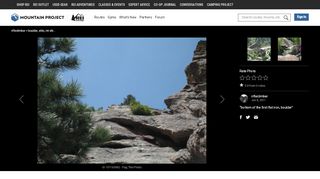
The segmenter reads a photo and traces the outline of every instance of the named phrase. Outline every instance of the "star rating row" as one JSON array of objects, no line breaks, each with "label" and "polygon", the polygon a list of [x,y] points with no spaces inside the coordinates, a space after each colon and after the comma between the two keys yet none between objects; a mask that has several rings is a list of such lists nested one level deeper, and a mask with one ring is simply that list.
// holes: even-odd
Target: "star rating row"
[{"label": "star rating row", "polygon": [[240,81],[257,81],[255,80],[262,81],[266,81],[268,80],[268,76],[266,75],[241,75],[240,77]]}]

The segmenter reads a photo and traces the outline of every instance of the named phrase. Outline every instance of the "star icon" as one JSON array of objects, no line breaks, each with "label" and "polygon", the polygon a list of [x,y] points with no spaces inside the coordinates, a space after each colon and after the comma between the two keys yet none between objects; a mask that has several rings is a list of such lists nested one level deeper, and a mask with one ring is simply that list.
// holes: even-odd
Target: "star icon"
[{"label": "star icon", "polygon": [[250,76],[248,74],[246,77],[246,80],[250,80]]},{"label": "star icon", "polygon": [[243,83],[240,83],[240,87],[243,87],[244,86]]},{"label": "star icon", "polygon": [[258,80],[262,80],[262,76],[260,74],[258,77]]},{"label": "star icon", "polygon": [[240,77],[241,82],[243,79],[244,81],[244,76],[242,74]]},{"label": "star icon", "polygon": [[263,77],[266,82],[268,80],[268,76],[266,75]]},{"label": "star icon", "polygon": [[252,77],[252,80],[256,80],[256,76],[254,74]]}]

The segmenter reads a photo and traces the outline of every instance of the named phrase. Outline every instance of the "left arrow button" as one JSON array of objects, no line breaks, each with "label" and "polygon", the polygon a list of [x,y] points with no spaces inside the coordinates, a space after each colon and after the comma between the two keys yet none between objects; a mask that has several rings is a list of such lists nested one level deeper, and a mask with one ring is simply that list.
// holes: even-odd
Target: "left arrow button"
[{"label": "left arrow button", "polygon": [[24,104],[23,99],[24,95],[22,95],[19,99],[19,101],[23,104]]}]

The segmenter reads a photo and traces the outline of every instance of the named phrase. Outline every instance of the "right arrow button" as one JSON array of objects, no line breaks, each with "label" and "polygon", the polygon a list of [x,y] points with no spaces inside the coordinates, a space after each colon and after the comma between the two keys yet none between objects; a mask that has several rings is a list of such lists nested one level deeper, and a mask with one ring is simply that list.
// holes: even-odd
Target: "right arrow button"
[{"label": "right arrow button", "polygon": [[225,99],[221,94],[220,97],[221,99],[220,104],[222,104],[225,100]]}]

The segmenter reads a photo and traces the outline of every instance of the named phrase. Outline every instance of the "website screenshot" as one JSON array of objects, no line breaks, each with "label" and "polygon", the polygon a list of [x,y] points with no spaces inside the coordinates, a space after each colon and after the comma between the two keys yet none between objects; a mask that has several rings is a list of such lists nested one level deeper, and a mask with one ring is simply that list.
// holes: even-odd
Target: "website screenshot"
[{"label": "website screenshot", "polygon": [[301,1],[297,0],[264,1],[244,0],[239,1],[225,0],[145,1],[141,1],[61,0],[56,2],[45,0],[13,0],[0,3],[0,28],[2,63],[1,77],[2,85],[1,91],[2,97],[1,143],[2,163],[0,170],[7,171],[195,171],[319,171],[319,107],[319,72],[317,68],[320,37],[320,4],[318,0]]}]

